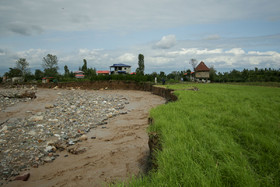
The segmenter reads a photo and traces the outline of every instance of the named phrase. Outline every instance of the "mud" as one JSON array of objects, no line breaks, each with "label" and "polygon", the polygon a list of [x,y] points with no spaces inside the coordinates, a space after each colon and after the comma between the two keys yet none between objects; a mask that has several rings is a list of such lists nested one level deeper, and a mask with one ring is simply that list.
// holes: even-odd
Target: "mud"
[{"label": "mud", "polygon": [[[120,87],[126,88],[130,90],[137,89],[144,90],[153,92],[114,90],[104,90],[104,94],[109,93],[119,93],[128,97],[130,103],[126,106],[129,113],[109,119],[107,124],[96,128],[92,130],[87,134],[88,140],[79,143],[75,146],[85,148],[86,152],[75,155],[71,154],[66,151],[58,153],[60,156],[53,162],[39,167],[30,169],[30,176],[28,181],[14,181],[5,186],[85,186],[102,186],[119,181],[123,181],[133,176],[138,176],[147,169],[147,160],[150,153],[148,143],[149,138],[146,130],[148,126],[149,109],[166,102],[164,98],[154,95],[153,93],[172,99],[171,91],[167,91],[160,88],[156,88],[148,85],[139,85],[127,83],[119,83]],[[51,90],[49,97],[37,97],[45,99],[35,101],[31,106],[24,106],[27,102],[17,106],[20,112],[22,108],[29,108],[38,111],[44,110],[41,104],[52,100],[52,91],[55,98],[55,91]],[[61,88],[72,87],[80,87],[89,89],[98,88],[86,84],[73,85],[56,85]],[[114,89],[120,88],[117,86],[110,86],[109,82],[108,85],[103,84],[101,88]],[[24,116],[24,113],[18,112],[16,116]],[[14,117],[12,113],[9,117]],[[12,111],[16,111],[15,107]]]}]

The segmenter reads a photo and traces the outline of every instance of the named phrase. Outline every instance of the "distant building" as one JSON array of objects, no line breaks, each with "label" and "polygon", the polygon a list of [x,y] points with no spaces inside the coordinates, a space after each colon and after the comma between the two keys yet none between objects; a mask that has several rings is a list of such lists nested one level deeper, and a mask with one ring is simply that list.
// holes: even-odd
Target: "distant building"
[{"label": "distant building", "polygon": [[99,75],[109,75],[110,73],[111,72],[106,70],[104,71],[98,71],[96,72],[98,76]]},{"label": "distant building", "polygon": [[195,78],[200,80],[203,79],[207,79],[205,80],[209,79],[210,75],[210,70],[205,64],[202,60],[199,65],[195,68]]},{"label": "distant building", "polygon": [[194,81],[194,78],[195,72],[190,72],[188,73],[184,73],[184,74],[188,80],[189,79],[190,81]]},{"label": "distant building", "polygon": [[48,83],[53,82],[57,82],[56,78],[54,77],[43,77],[42,79],[42,83]]},{"label": "distant building", "polygon": [[131,72],[131,66],[123,64],[112,64],[114,65],[110,66],[110,70],[111,74],[130,74]]},{"label": "distant building", "polygon": [[22,77],[13,77],[12,79],[12,83],[19,83],[24,81],[24,78]]},{"label": "distant building", "polygon": [[85,76],[83,71],[75,71],[74,73],[76,78],[84,78]]}]

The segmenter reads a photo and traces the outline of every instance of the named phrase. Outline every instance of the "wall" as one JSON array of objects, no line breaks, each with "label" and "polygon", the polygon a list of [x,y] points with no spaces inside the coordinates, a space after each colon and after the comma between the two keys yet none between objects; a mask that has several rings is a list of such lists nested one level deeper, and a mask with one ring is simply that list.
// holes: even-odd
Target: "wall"
[{"label": "wall", "polygon": [[196,72],[195,75],[196,78],[209,78],[209,72]]}]

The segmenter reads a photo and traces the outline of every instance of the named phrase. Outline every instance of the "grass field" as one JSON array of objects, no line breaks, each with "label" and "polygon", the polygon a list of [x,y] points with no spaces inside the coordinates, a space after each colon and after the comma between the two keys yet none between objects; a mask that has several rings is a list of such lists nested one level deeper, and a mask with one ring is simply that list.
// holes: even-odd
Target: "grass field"
[{"label": "grass field", "polygon": [[[154,124],[150,126],[149,131],[154,131],[160,134],[163,150],[158,152],[157,157],[158,171],[151,171],[149,175],[138,179],[132,179],[129,185],[134,186],[280,186],[280,89],[267,87],[230,85],[226,84],[179,84],[166,87],[177,90],[175,93],[178,97],[178,101],[166,104],[151,110],[150,115],[154,120]],[[200,89],[198,91],[185,90],[194,86]]]}]

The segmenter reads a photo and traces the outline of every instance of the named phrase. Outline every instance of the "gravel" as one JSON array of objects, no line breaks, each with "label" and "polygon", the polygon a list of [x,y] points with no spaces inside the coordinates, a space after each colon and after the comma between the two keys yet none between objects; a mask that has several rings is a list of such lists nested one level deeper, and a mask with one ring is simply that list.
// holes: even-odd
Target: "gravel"
[{"label": "gravel", "polygon": [[[45,103],[45,111],[34,113],[26,111],[26,118],[12,118],[0,124],[0,157],[1,161],[0,168],[0,180],[7,181],[21,172],[27,170],[31,167],[37,167],[45,163],[51,162],[59,156],[58,151],[64,150],[82,140],[85,134],[98,125],[106,124],[106,120],[120,114],[126,114],[125,105],[129,103],[127,99],[123,95],[109,94],[103,94],[100,92],[90,92],[78,90],[58,90],[58,97],[54,103]],[[13,95],[17,92],[22,92],[22,89],[6,89],[0,91],[0,112],[11,106],[25,102],[30,102],[31,98],[9,98],[4,96]]]}]

